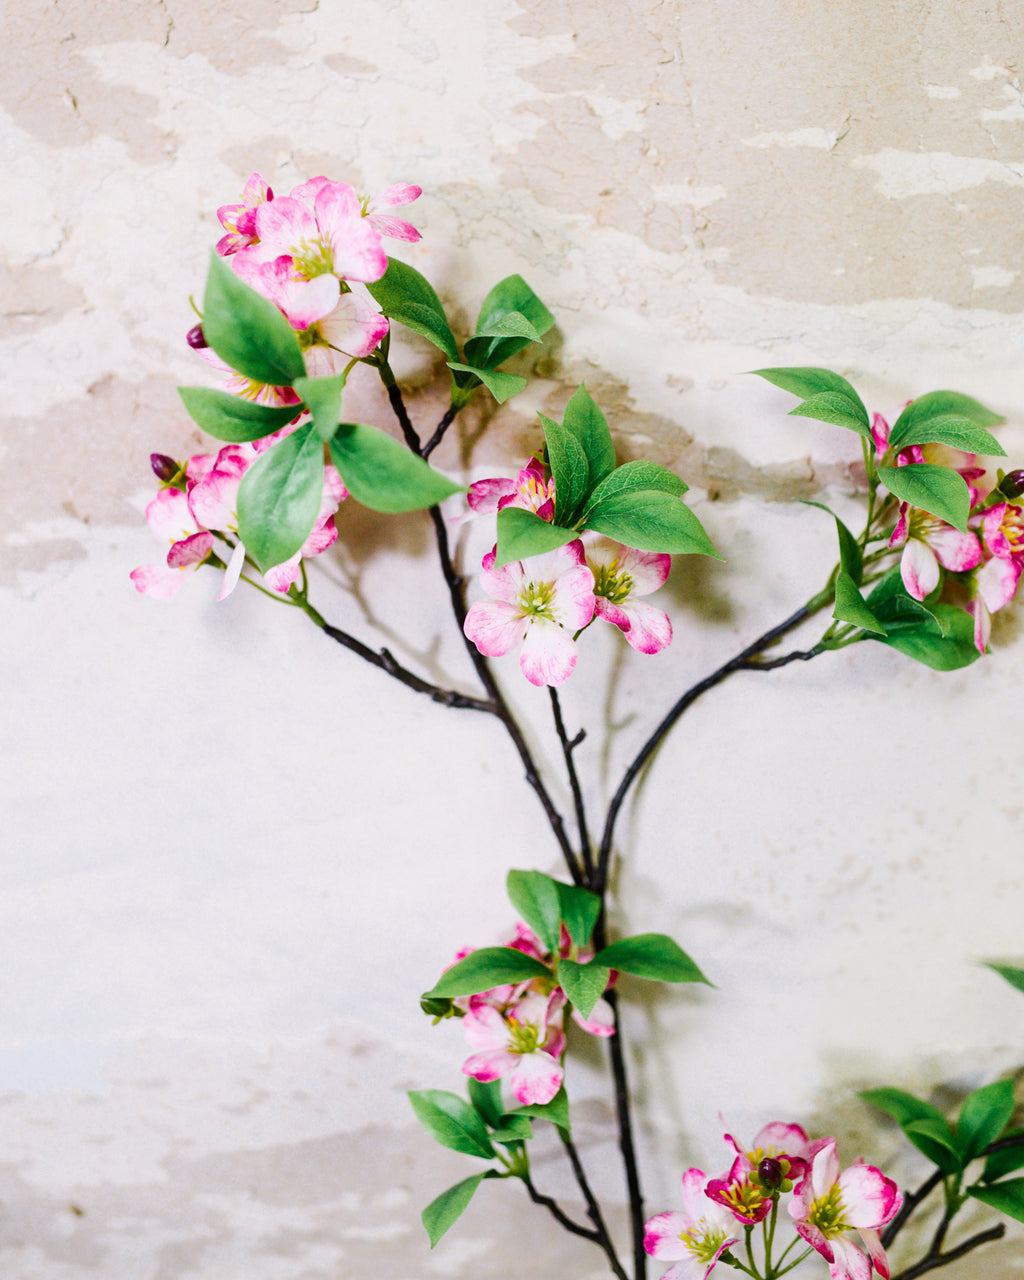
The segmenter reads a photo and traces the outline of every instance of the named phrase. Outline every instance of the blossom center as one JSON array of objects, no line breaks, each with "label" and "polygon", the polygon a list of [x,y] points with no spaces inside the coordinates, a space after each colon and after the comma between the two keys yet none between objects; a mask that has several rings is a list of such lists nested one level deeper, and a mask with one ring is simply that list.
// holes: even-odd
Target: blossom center
[{"label": "blossom center", "polygon": [[819,1229],[826,1238],[834,1238],[849,1228],[844,1219],[845,1209],[838,1185],[834,1185],[826,1195],[815,1200],[811,1206],[808,1216],[808,1221]]},{"label": "blossom center", "polygon": [[765,1203],[770,1198],[761,1187],[748,1178],[734,1184],[716,1197],[744,1219],[757,1217]]},{"label": "blossom center", "polygon": [[519,1022],[515,1017],[509,1017],[507,1021],[509,1035],[508,1052],[519,1055],[530,1054],[538,1049],[540,1041],[540,1029],[536,1024],[528,1022]]},{"label": "blossom center", "polygon": [[296,279],[309,280],[321,275],[333,273],[333,251],[330,244],[319,238],[313,241],[304,239],[288,250],[293,260],[293,271]]},{"label": "blossom center", "polygon": [[607,599],[612,603],[618,605],[622,603],[629,597],[634,585],[632,577],[626,572],[619,569],[619,562],[616,558],[608,565],[599,564],[591,566],[595,577],[594,594]]},{"label": "blossom center", "polygon": [[709,1264],[715,1261],[716,1256],[727,1236],[724,1229],[709,1226],[703,1218],[696,1223],[680,1231],[679,1238],[686,1248],[703,1264]]},{"label": "blossom center", "polygon": [[544,618],[550,620],[554,620],[552,609],[555,596],[555,584],[551,582],[528,582],[519,593],[519,605],[522,616],[532,618]]}]

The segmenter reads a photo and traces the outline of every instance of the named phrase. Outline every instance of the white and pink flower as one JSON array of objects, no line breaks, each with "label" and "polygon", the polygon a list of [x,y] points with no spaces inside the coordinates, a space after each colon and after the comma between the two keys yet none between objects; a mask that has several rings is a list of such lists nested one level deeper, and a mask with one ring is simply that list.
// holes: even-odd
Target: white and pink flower
[{"label": "white and pink flower", "polygon": [[218,208],[217,215],[222,225],[229,233],[217,242],[216,251],[223,256],[229,256],[257,242],[256,221],[256,209],[263,203],[273,200],[273,191],[258,173],[254,172],[246,182],[241,202]]},{"label": "white and pink flower", "polygon": [[[873,1167],[858,1162],[841,1172],[835,1139],[828,1138],[813,1144],[809,1170],[795,1191],[788,1208],[797,1232],[828,1261],[831,1280],[870,1280],[872,1268],[885,1280],[890,1274],[886,1255],[878,1233],[899,1211],[903,1199],[894,1182]],[[848,1235],[855,1230],[863,1243],[863,1249]]]},{"label": "white and pink flower", "polygon": [[645,1224],[644,1249],[657,1260],[675,1263],[663,1275],[662,1280],[705,1280],[725,1251],[739,1240],[735,1233],[735,1221],[730,1212],[704,1194],[709,1180],[700,1169],[690,1168],[682,1176],[682,1211],[668,1212],[657,1215]]},{"label": "white and pink flower", "polygon": [[806,1132],[798,1125],[772,1121],[759,1131],[749,1149],[741,1146],[730,1133],[724,1137],[738,1155],[725,1178],[709,1180],[706,1193],[708,1197],[727,1208],[736,1219],[746,1224],[752,1224],[765,1219],[771,1207],[773,1193],[780,1188],[790,1189],[794,1180],[803,1176],[806,1171],[810,1145]]},{"label": "white and pink flower", "polygon": [[555,492],[553,479],[545,477],[545,467],[534,457],[518,474],[515,479],[497,477],[477,481],[469,486],[467,497],[470,508],[478,514],[491,513],[512,506],[531,511],[550,523],[554,516]]},{"label": "white and pink flower", "polygon": [[520,665],[524,675],[534,686],[559,685],[570,677],[578,659],[575,635],[591,621],[595,610],[594,575],[586,565],[582,544],[577,539],[559,549],[497,568],[493,551],[485,557],[480,582],[492,599],[476,602],[469,610],[463,627],[466,635],[486,657],[504,656],[516,645],[521,645]]},{"label": "white and pink flower", "polygon": [[463,1073],[486,1083],[509,1075],[513,1094],[522,1105],[549,1103],[555,1096],[561,1085],[564,1073],[559,1061],[565,1047],[564,1032],[548,1020],[552,997],[530,993],[503,1010],[486,1003],[473,1004],[461,1021],[470,1046],[476,1050],[463,1064]]},{"label": "white and pink flower", "polygon": [[608,538],[600,538],[595,541],[584,540],[586,561],[594,575],[595,614],[619,628],[630,645],[639,652],[653,654],[666,647],[672,640],[672,624],[666,612],[638,598],[652,593],[664,585],[671,567],[671,558],[668,554],[647,552],[627,547]]},{"label": "white and pink flower", "polygon": [[1024,509],[1014,503],[1003,502],[989,508],[981,518],[984,561],[972,574],[968,582],[970,599],[967,607],[974,619],[974,643],[982,655],[986,652],[991,629],[991,616],[1014,598],[1024,564]]},{"label": "white and pink flower", "polygon": [[422,192],[421,187],[411,184],[399,183],[380,190],[363,200],[363,213],[373,227],[383,235],[407,242],[413,243],[421,239],[421,234],[410,222],[391,216],[386,210],[408,204],[418,199]]},{"label": "white and pink flower", "polygon": [[898,520],[889,541],[889,548],[903,547],[900,565],[901,577],[908,593],[917,600],[923,600],[940,584],[940,567],[955,572],[968,572],[979,564],[982,554],[977,536],[970,531],[964,532],[928,513],[905,502],[900,505]]},{"label": "white and pink flower", "polygon": [[129,575],[138,591],[158,599],[169,599],[183,586],[190,572],[195,570],[209,557],[214,545],[213,534],[200,528],[191,512],[185,492],[177,488],[165,488],[147,505],[145,516],[150,528],[161,542],[170,544],[164,564],[139,566]]}]

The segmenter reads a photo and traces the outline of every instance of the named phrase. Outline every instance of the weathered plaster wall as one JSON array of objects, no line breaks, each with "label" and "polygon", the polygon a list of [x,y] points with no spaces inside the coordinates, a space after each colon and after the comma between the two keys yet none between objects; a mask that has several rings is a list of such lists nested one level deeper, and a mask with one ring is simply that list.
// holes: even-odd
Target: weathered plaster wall
[{"label": "weathered plaster wall", "polygon": [[[595,638],[565,694],[569,721],[593,726],[583,757],[595,805],[613,788],[634,738],[666,699],[806,599],[832,562],[831,533],[804,497],[847,505],[857,448],[849,434],[786,416],[790,398],[742,373],[769,364],[827,364],[848,374],[881,412],[938,385],[968,390],[1007,415],[1006,448],[1024,454],[1022,4],[700,0],[362,0],[8,1],[0,63],[0,336],[6,403],[1,442],[4,868],[0,894],[5,1032],[0,1060],[0,1261],[23,1280],[294,1280],[381,1275],[507,1277],[528,1238],[536,1277],[603,1275],[598,1258],[514,1194],[488,1185],[452,1236],[429,1255],[417,1219],[422,1204],[468,1170],[418,1132],[403,1096],[407,1087],[459,1087],[460,1037],[423,1021],[415,999],[459,944],[495,942],[509,922],[500,885],[510,863],[557,869],[510,751],[491,725],[433,707],[349,660],[293,615],[250,593],[217,605],[205,575],[165,605],[135,596],[126,574],[154,554],[142,517],[151,449],[183,456],[201,445],[173,389],[200,376],[182,340],[218,228],[214,213],[257,167],[281,190],[321,171],[369,190],[399,179],[423,184],[413,260],[466,322],[494,279],[521,270],[558,317],[529,391],[497,412],[475,406],[438,456],[452,473],[513,465],[537,442],[535,410],[556,411],[582,378],[607,411],[623,455],[642,452],[678,469],[727,563],[680,562],[669,587],[678,639],[650,662]],[[674,1204],[681,1162],[721,1164],[718,1111],[741,1133],[783,1114],[886,1159],[895,1145],[852,1095],[870,1083],[967,1088],[1021,1063],[1020,1000],[972,962],[1021,952],[1019,713],[1024,677],[1019,618],[1007,612],[985,664],[942,678],[873,646],[718,690],[660,754],[621,833],[632,867],[621,879],[621,924],[670,931],[702,962],[719,989],[660,996],[630,1013],[652,1212]],[[386,523],[346,509],[339,550],[316,577],[323,611],[455,685],[471,679],[447,623],[423,522]],[[622,1203],[597,1058],[581,1069],[580,1141],[598,1187]],[[403,337],[398,358],[413,410],[428,423],[442,411],[443,379],[429,346]],[[1020,1274],[1020,1245],[948,1271],[949,1278]],[[509,685],[549,757],[545,708],[509,667]],[[351,413],[387,424],[378,392],[365,380],[351,391]],[[565,1185],[557,1152],[539,1163],[545,1185]]]}]

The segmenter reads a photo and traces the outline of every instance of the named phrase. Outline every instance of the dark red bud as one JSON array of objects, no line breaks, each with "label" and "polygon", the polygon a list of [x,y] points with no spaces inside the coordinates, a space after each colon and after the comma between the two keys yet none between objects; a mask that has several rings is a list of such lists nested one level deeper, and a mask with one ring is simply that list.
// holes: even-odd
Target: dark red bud
[{"label": "dark red bud", "polygon": [[784,1177],[784,1170],[779,1160],[770,1157],[762,1160],[758,1166],[758,1177],[763,1187],[768,1190],[776,1190],[781,1184]]},{"label": "dark red bud", "polygon": [[998,487],[1000,492],[1007,498],[1011,499],[1016,498],[1024,494],[1024,469],[1017,469],[1004,476]]},{"label": "dark red bud", "polygon": [[153,452],[150,456],[151,468],[157,479],[168,484],[180,471],[179,464],[169,456]]},{"label": "dark red bud", "polygon": [[193,349],[204,349],[208,346],[203,333],[202,326],[198,324],[189,330],[186,336],[186,340],[189,346]]}]

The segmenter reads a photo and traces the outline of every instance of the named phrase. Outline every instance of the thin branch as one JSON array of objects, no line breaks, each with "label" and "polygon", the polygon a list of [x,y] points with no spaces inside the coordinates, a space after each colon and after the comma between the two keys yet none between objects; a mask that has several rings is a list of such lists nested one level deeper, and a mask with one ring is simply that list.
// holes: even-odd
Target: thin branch
[{"label": "thin branch", "polygon": [[592,848],[589,835],[583,795],[573,756],[574,749],[585,739],[583,730],[570,741],[566,731],[557,689],[550,685],[549,691],[556,731],[561,745],[574,802],[580,843],[580,852],[588,885],[593,881],[594,871]]},{"label": "thin branch", "polygon": [[418,434],[413,426],[405,407],[401,392],[388,368],[387,373],[390,377],[390,382],[385,375],[385,371],[382,367],[381,374],[385,384],[390,403],[398,421],[407,444],[411,451],[422,457],[422,447]]},{"label": "thin branch", "polygon": [[[607,881],[615,826],[621,808],[632,785],[660,743],[687,709],[705,692],[722,682],[736,670],[771,669],[773,662],[753,663],[752,659],[805,620],[820,606],[816,598],[776,626],[772,628],[715,671],[694,685],[681,696],[647,739],[627,769],[609,806],[600,848],[596,882],[592,887],[600,893]],[[784,661],[806,660],[817,653],[813,650],[806,654],[788,655]]]},{"label": "thin branch", "polygon": [[552,1197],[543,1194],[538,1191],[527,1173],[522,1173],[518,1175],[523,1182],[533,1202],[547,1208],[561,1225],[572,1233],[597,1243],[602,1243],[598,1231],[577,1223],[566,1214]]},{"label": "thin branch", "polygon": [[937,1168],[916,1191],[906,1193],[899,1211],[880,1236],[881,1245],[887,1249],[920,1203],[942,1184],[944,1176],[942,1170]]},{"label": "thin branch", "polygon": [[917,1263],[893,1276],[891,1280],[911,1280],[933,1269],[947,1265],[963,1256],[983,1244],[1001,1239],[1005,1234],[1005,1224],[1001,1222],[972,1236],[954,1248],[943,1253],[929,1253]]},{"label": "thin branch", "polygon": [[590,1186],[574,1143],[568,1134],[559,1128],[558,1132],[573,1168],[577,1183],[584,1196],[590,1217],[613,1272],[621,1280],[629,1280],[621,1265],[597,1201]]},{"label": "thin branch", "polygon": [[441,442],[449,427],[459,411],[453,403],[443,416],[433,434],[420,451],[422,457],[426,459]]},{"label": "thin branch", "polygon": [[[614,1085],[620,1149],[625,1170],[630,1209],[634,1264],[634,1280],[646,1280],[647,1254],[644,1248],[644,1216],[643,1199],[632,1129],[630,1096],[616,991],[610,989],[604,996],[612,1009],[615,1032],[607,1039]],[[603,945],[603,920],[599,923],[600,933],[594,936]]]}]

